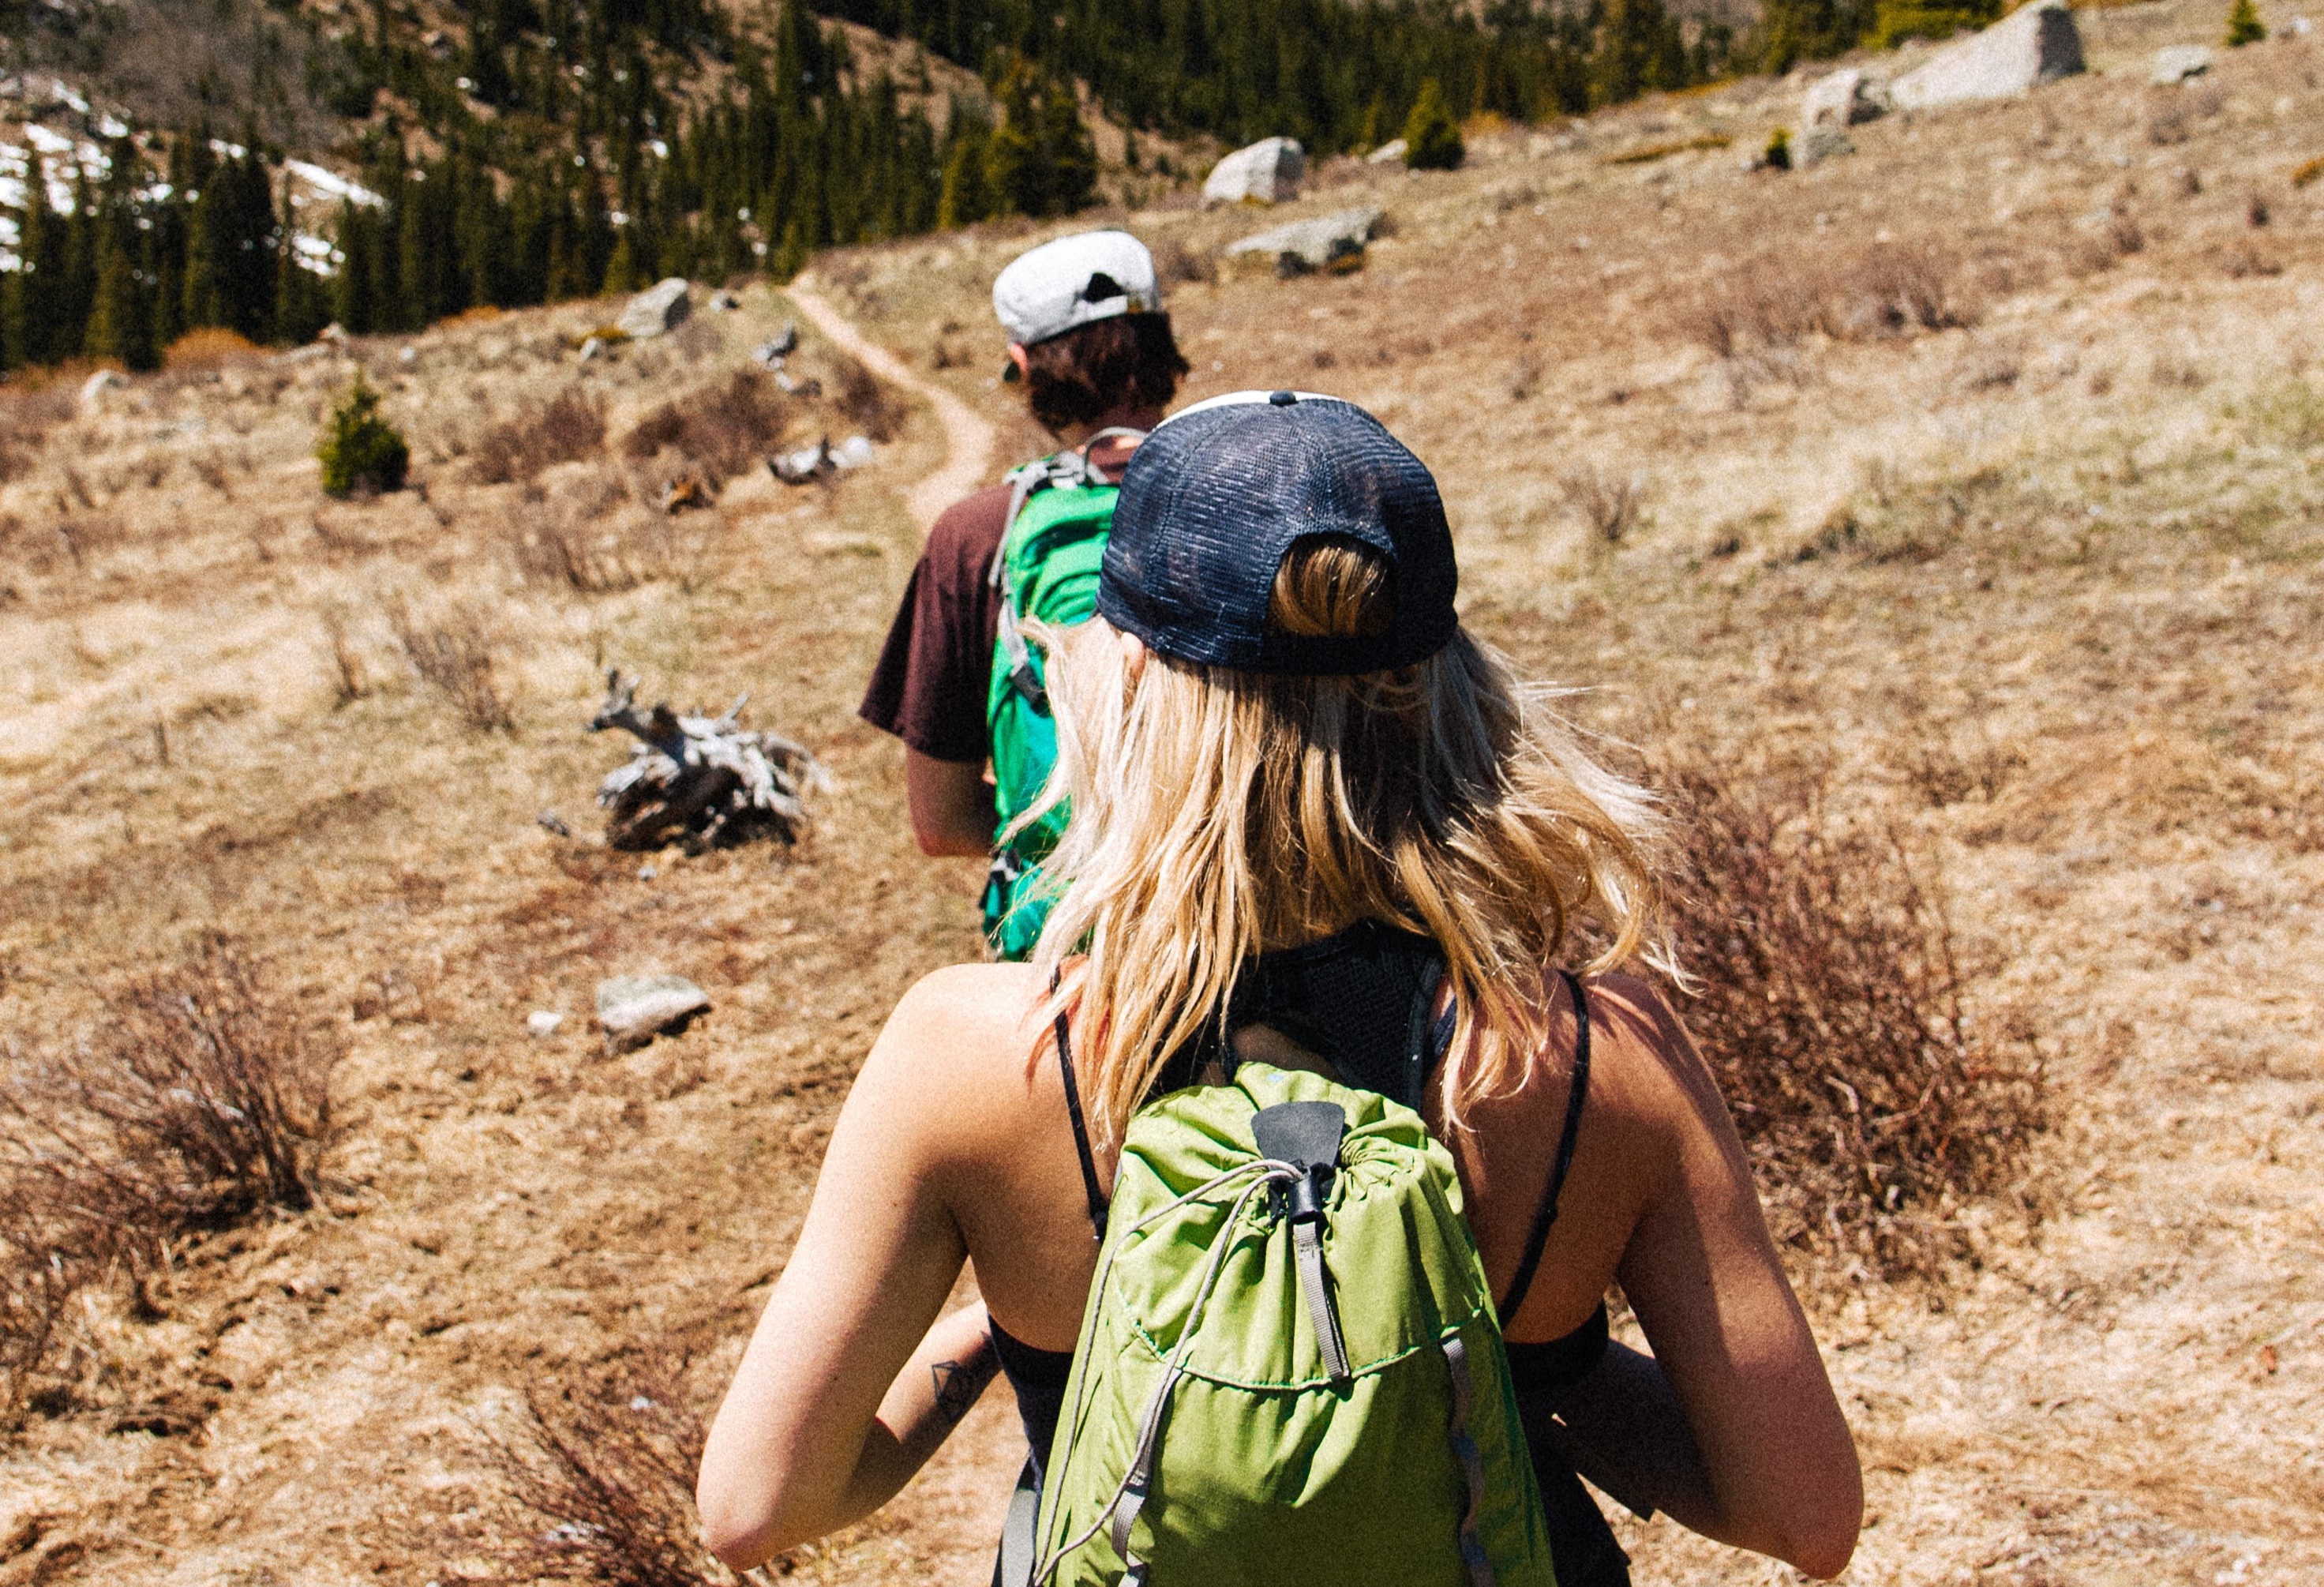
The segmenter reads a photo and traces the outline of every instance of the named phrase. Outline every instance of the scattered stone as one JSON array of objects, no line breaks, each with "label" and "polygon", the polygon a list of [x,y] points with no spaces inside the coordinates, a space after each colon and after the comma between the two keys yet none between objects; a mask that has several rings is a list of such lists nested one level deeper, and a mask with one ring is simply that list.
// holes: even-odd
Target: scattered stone
[{"label": "scattered stone", "polygon": [[592,335],[584,341],[578,352],[578,359],[582,362],[593,361],[603,355],[606,350],[606,343],[600,337]]},{"label": "scattered stone", "polygon": [[838,469],[850,470],[869,466],[874,459],[873,443],[864,435],[855,435],[848,438],[830,453],[831,463]]},{"label": "scattered stone", "polygon": [[[769,457],[766,460],[770,472],[777,481],[787,485],[800,486],[812,484],[826,475],[835,467],[828,442],[825,438],[800,450]],[[778,374],[779,385],[785,378]]]},{"label": "scattered stone", "polygon": [[1842,128],[1878,118],[1891,108],[1886,85],[1860,69],[1852,68],[1830,73],[1811,85],[1804,97],[1802,110],[1803,124],[1811,128],[1828,124]]},{"label": "scattered stone", "polygon": [[399,361],[407,368],[416,364],[418,358],[417,348],[409,345],[400,349]]},{"label": "scattered stone", "polygon": [[739,300],[733,292],[722,289],[712,294],[709,302],[710,309],[720,312],[730,312],[739,309],[741,306]]},{"label": "scattered stone", "polygon": [[565,1017],[561,1012],[550,1010],[536,1010],[528,1015],[527,1029],[530,1035],[537,1038],[544,1038],[553,1034],[562,1024]]},{"label": "scattered stone", "polygon": [[2063,0],[2037,0],[1968,39],[1938,51],[1928,61],[1895,79],[1889,88],[1893,102],[1900,108],[1919,110],[1956,103],[2013,97],[2044,83],[2084,71],[2085,62],[2079,30]]},{"label": "scattered stone", "polygon": [[748,697],[737,699],[724,716],[678,715],[663,703],[642,714],[632,706],[638,680],[608,672],[606,701],[588,725],[591,732],[622,728],[641,741],[631,761],[606,776],[598,790],[597,802],[611,812],[606,841],[615,849],[652,852],[674,842],[692,853],[767,836],[789,844],[807,825],[806,795],[829,788],[830,775],[804,746],[771,734],[742,730],[738,723]]},{"label": "scattered stone", "polygon": [[1794,162],[1801,167],[1810,166],[1827,159],[1851,154],[1856,152],[1855,146],[1844,130],[1837,125],[1827,125],[1812,126],[1805,131],[1795,147]]},{"label": "scattered stone", "polygon": [[318,333],[316,341],[319,343],[341,343],[348,339],[348,334],[343,326],[335,321]]},{"label": "scattered stone", "polygon": [[1283,279],[1312,272],[1347,273],[1361,267],[1367,245],[1384,212],[1376,206],[1364,206],[1281,226],[1231,244],[1222,252],[1231,266],[1269,270]]},{"label": "scattered stone", "polygon": [[1409,147],[1406,139],[1398,137],[1378,147],[1364,157],[1368,164],[1386,165],[1402,162]]},{"label": "scattered stone", "polygon": [[631,338],[646,338],[668,333],[687,318],[691,311],[690,286],[685,279],[672,276],[632,297],[616,324]]},{"label": "scattered stone", "polygon": [[536,824],[554,835],[569,838],[573,835],[571,828],[554,808],[547,808],[536,817]]},{"label": "scattered stone", "polygon": [[785,358],[798,349],[800,337],[799,328],[795,320],[788,320],[781,331],[761,349],[766,354],[777,359]]},{"label": "scattered stone", "polygon": [[619,1053],[647,1045],[659,1034],[680,1032],[693,1019],[711,1007],[710,1000],[698,985],[676,975],[636,976],[623,974],[601,982],[595,991],[596,1013],[610,1051]]},{"label": "scattered stone", "polygon": [[2172,86],[2208,73],[2214,61],[2213,51],[2199,44],[2162,47],[2155,54],[2150,74],[2150,82],[2159,86]]},{"label": "scattered stone", "polygon": [[1204,182],[1204,199],[1205,205],[1236,203],[1276,204],[1296,198],[1305,173],[1304,147],[1295,139],[1273,136],[1231,153],[1217,162]]},{"label": "scattered stone", "polygon": [[83,384],[78,394],[78,405],[85,411],[91,411],[100,405],[105,392],[123,383],[122,376],[112,369],[99,369],[89,376]]}]

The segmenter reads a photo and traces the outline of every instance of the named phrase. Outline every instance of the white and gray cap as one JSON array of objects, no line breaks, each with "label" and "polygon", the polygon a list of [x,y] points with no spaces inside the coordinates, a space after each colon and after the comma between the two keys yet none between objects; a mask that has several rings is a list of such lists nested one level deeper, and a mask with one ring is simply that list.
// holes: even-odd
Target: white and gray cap
[{"label": "white and gray cap", "polygon": [[992,288],[993,310],[1013,343],[1029,346],[1114,316],[1158,311],[1161,297],[1152,258],[1143,243],[1120,230],[1100,230],[1060,237],[1020,255],[1001,272]]}]

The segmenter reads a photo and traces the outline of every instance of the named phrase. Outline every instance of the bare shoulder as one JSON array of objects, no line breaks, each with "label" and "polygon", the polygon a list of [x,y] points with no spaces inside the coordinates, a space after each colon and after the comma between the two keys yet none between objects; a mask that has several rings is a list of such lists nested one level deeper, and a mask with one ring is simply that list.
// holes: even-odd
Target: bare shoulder
[{"label": "bare shoulder", "polygon": [[952,1064],[1015,1051],[1020,1056],[1035,1035],[1031,1020],[1041,1001],[1042,985],[1029,966],[1017,964],[973,964],[951,966],[927,973],[908,990],[890,1015],[875,1050],[906,1062],[934,1058]]},{"label": "bare shoulder", "polygon": [[1700,1123],[1706,1109],[1724,1111],[1717,1084],[1665,988],[1643,976],[1609,973],[1588,978],[1593,1057],[1592,1096],[1639,1114],[1638,1121],[1678,1125]]}]

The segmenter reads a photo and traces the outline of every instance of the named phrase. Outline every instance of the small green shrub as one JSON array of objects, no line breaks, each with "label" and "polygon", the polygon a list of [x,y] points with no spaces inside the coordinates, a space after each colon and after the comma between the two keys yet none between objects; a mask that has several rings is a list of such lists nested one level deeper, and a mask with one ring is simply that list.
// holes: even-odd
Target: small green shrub
[{"label": "small green shrub", "polygon": [[386,493],[402,488],[410,460],[410,447],[401,433],[378,413],[382,396],[359,374],[355,383],[334,410],[315,451],[321,464],[323,488],[328,495],[343,498],[359,493]]},{"label": "small green shrub", "polygon": [[1452,116],[1438,81],[1433,78],[1425,80],[1402,132],[1407,146],[1404,157],[1406,167],[1416,170],[1456,170],[1465,160],[1465,147],[1457,121]]},{"label": "small green shrub", "polygon": [[1763,156],[1765,165],[1769,169],[1785,171],[1792,170],[1793,162],[1788,131],[1782,127],[1777,127],[1773,131]]},{"label": "small green shrub", "polygon": [[2225,41],[2227,47],[2235,48],[2267,39],[2268,32],[2261,19],[2254,0],[2235,0],[2227,20]]}]

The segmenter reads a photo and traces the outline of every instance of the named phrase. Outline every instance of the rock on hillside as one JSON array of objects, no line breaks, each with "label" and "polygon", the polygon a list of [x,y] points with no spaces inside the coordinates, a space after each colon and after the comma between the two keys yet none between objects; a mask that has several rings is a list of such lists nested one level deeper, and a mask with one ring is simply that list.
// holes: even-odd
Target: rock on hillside
[{"label": "rock on hillside", "polygon": [[1923,110],[1952,103],[2009,97],[2048,81],[2081,73],[2086,67],[2080,32],[2063,0],[2038,0],[1978,34],[1943,50],[1923,64],[1896,79],[1888,91],[1897,107]]}]

